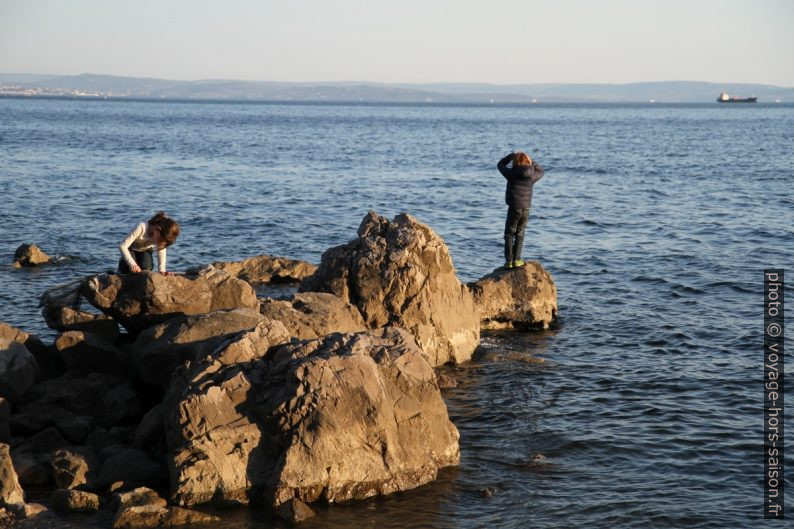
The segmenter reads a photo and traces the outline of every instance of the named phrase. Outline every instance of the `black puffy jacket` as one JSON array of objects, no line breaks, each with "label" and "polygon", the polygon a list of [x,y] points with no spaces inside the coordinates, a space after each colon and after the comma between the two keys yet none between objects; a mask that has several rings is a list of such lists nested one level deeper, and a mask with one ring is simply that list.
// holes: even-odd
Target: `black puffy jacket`
[{"label": "black puffy jacket", "polygon": [[500,172],[507,180],[507,185],[505,199],[506,205],[516,208],[529,208],[531,205],[533,185],[543,177],[544,171],[542,167],[535,163],[529,166],[507,167],[507,165],[512,159],[512,154],[505,157],[498,162],[497,167]]}]

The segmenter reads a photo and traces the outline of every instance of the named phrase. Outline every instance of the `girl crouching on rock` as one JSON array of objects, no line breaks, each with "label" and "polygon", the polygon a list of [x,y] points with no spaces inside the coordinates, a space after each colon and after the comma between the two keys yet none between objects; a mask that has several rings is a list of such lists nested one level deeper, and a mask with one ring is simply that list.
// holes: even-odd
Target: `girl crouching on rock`
[{"label": "girl crouching on rock", "polygon": [[148,222],[142,222],[136,226],[119,246],[122,257],[119,262],[118,269],[119,273],[139,273],[144,270],[149,271],[153,270],[152,251],[157,249],[158,272],[168,275],[173,275],[166,271],[166,249],[175,242],[180,232],[179,224],[173,219],[167,217],[165,213],[161,211],[155,214]]}]

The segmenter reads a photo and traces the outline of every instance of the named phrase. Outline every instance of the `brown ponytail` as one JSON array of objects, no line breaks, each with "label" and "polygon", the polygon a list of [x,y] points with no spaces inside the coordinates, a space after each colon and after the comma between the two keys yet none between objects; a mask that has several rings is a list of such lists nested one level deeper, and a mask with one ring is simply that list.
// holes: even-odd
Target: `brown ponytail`
[{"label": "brown ponytail", "polygon": [[160,234],[160,239],[165,243],[166,247],[172,245],[176,240],[180,232],[180,227],[177,222],[166,215],[163,211],[159,211],[148,221],[148,225],[158,227]]}]

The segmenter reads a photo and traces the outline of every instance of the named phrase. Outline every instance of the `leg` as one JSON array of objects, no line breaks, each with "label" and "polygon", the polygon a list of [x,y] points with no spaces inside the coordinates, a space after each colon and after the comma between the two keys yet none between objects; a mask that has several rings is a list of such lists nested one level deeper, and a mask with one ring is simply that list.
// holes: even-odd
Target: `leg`
[{"label": "leg", "polygon": [[134,252],[134,256],[136,261],[140,267],[144,271],[153,271],[153,260],[152,251],[145,251],[143,252]]},{"label": "leg", "polygon": [[509,206],[508,210],[504,233],[505,245],[504,249],[505,259],[508,265],[514,260],[514,253],[513,249],[514,245],[514,239],[516,235],[518,223],[520,216],[520,210]]},{"label": "leg", "polygon": [[529,210],[525,208],[526,209],[521,209],[516,228],[516,233],[514,245],[512,252],[514,261],[520,261],[523,245],[525,228],[527,223]]},{"label": "leg", "polygon": [[[134,260],[142,270],[147,270],[151,271],[153,267],[152,251],[139,252],[132,250],[131,254]],[[122,257],[119,262],[118,267],[118,273],[123,274],[133,273],[132,272],[125,259]]]}]

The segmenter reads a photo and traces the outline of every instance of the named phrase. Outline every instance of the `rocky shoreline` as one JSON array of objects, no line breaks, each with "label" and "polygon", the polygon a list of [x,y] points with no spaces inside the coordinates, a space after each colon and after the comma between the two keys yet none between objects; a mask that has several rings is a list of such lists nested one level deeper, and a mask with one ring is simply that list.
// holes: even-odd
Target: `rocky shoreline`
[{"label": "rocky shoreline", "polygon": [[[0,322],[0,526],[16,518],[25,527],[63,512],[112,512],[113,528],[160,527],[218,521],[218,517],[194,508],[203,505],[265,504],[284,519],[297,522],[311,516],[313,502],[336,503],[411,489],[434,480],[440,468],[459,464],[458,431],[449,418],[434,367],[469,361],[479,342],[481,330],[512,328],[524,330],[548,328],[557,319],[557,292],[552,278],[537,262],[511,270],[499,269],[466,286],[458,280],[445,242],[430,228],[406,213],[389,220],[370,211],[361,222],[356,239],[325,251],[318,266],[278,257],[258,256],[236,263],[216,263],[175,276],[148,273],[124,275],[100,274],[49,289],[42,297],[42,314],[48,326],[61,332],[51,346],[15,327]],[[300,281],[298,292],[285,299],[257,298],[259,285]],[[52,491],[48,503],[25,502],[26,488]]]}]

